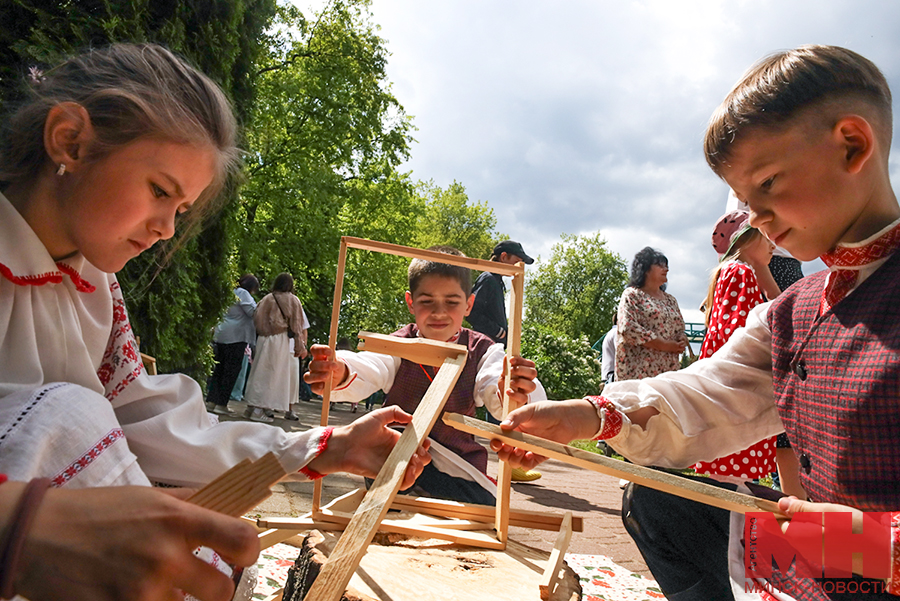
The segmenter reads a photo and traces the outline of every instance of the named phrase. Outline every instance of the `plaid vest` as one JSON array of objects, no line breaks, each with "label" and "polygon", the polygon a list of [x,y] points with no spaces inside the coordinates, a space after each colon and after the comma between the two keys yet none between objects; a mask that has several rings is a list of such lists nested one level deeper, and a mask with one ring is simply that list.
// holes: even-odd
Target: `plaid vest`
[{"label": "plaid vest", "polygon": [[[468,348],[468,356],[462,372],[446,403],[441,415],[445,412],[457,413],[469,416],[475,416],[474,389],[479,363],[494,341],[485,335],[462,327],[457,343]],[[438,368],[429,366],[425,366],[403,359],[397,372],[390,390],[384,402],[384,406],[395,405],[412,414],[418,406]],[[480,471],[486,474],[487,464],[487,450],[475,440],[473,435],[461,432],[444,424],[439,417],[431,431],[430,437],[451,450]],[[391,334],[398,337],[413,338],[418,337],[418,328],[412,323]]]},{"label": "plaid vest", "polygon": [[[895,511],[900,509],[900,253],[895,254],[860,286],[821,317],[818,313],[827,272],[816,273],[795,284],[775,300],[767,313],[772,335],[773,380],[776,403],[786,432],[801,463],[801,482],[813,501],[843,504],[871,511]],[[788,592],[799,599],[831,599],[812,580],[794,580]],[[865,598],[897,598],[889,595],[869,595]]]}]

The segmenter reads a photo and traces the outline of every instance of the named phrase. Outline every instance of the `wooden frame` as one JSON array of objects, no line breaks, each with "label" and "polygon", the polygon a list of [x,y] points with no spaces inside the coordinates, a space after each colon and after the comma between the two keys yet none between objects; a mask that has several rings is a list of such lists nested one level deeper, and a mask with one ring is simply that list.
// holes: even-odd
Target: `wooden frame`
[{"label": "wooden frame", "polygon": [[[347,253],[350,248],[456,265],[478,270],[512,276],[511,316],[507,338],[507,360],[519,353],[523,304],[524,274],[524,264],[509,265],[493,261],[457,256],[439,252],[353,237],[345,236],[341,238],[329,335],[329,346],[334,353],[336,345]],[[508,530],[509,500],[511,481],[509,464],[501,461],[498,476],[498,488],[495,523],[499,538],[505,542]],[[321,426],[327,426],[333,384],[330,375],[323,392]],[[315,481],[312,504],[312,512],[315,517],[321,508],[322,479]],[[503,417],[509,412],[509,400],[504,387]]]},{"label": "wooden frame", "polygon": [[735,512],[764,511],[782,515],[776,502],[732,491],[646,467],[624,462],[517,431],[503,431],[497,426],[457,414],[445,414],[443,420],[445,424],[462,431],[485,438],[499,440],[508,445],[590,470],[626,480],[691,500]]}]

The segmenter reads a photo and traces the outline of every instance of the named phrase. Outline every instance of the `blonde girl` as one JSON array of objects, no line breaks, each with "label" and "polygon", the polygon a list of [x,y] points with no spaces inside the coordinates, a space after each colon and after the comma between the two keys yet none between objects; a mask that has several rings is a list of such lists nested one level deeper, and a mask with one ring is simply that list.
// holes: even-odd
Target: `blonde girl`
[{"label": "blonde girl", "polygon": [[[115,273],[140,252],[174,236],[179,219],[189,231],[217,206],[222,185],[239,166],[235,121],[228,100],[214,82],[161,46],[120,44],[86,53],[34,77],[27,99],[6,118],[0,148],[0,472],[19,482],[45,476],[53,488],[77,488],[158,482],[179,486],[199,487],[243,459],[274,451],[292,478],[300,480],[339,470],[374,477],[399,435],[387,426],[411,418],[397,408],[371,413],[350,426],[287,434],[279,428],[246,422],[210,423],[199,385],[183,374],[148,376],[142,368]],[[179,580],[188,580],[201,598],[220,599],[227,587],[189,554],[204,539],[182,541],[183,565],[169,557],[152,575],[161,592],[158,598],[170,598]],[[97,578],[126,580],[133,574],[134,555],[108,553],[112,561]],[[128,503],[118,495],[115,508],[104,507],[101,494],[80,517],[99,522]],[[407,471],[407,487],[429,459],[421,448]],[[0,524],[19,519],[4,499],[0,494]],[[134,513],[122,528],[152,517]],[[75,564],[82,555],[58,555]],[[85,527],[80,536],[91,537],[92,528]]]}]

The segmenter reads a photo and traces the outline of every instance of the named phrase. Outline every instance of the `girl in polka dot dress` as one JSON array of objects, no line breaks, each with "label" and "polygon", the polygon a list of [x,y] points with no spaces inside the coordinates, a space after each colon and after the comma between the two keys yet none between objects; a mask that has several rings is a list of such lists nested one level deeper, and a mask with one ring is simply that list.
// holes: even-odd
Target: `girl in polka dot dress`
[{"label": "girl in polka dot dress", "polygon": [[[705,303],[707,332],[700,353],[700,360],[709,357],[722,347],[736,329],[743,327],[751,309],[766,301],[760,279],[772,277],[767,267],[775,246],[758,230],[749,226],[749,212],[739,210],[728,213],[718,221],[711,241],[721,259],[712,275],[708,295]],[[775,437],[763,440],[740,452],[708,462],[699,462],[693,467],[698,473],[711,475],[718,479],[743,481],[759,478],[776,471],[775,458]]]}]

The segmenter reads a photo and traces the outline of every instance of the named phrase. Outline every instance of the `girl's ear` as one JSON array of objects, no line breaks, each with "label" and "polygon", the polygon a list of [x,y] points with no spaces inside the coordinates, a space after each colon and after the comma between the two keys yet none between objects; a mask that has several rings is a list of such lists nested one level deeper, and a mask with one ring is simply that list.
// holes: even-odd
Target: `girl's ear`
[{"label": "girl's ear", "polygon": [[849,173],[854,174],[859,173],[868,160],[872,157],[876,146],[876,138],[875,133],[870,123],[862,117],[857,115],[848,115],[841,118],[834,127],[833,134],[838,142],[843,148],[846,167]]},{"label": "girl's ear", "polygon": [[44,128],[44,142],[45,150],[55,167],[64,163],[66,172],[75,172],[86,159],[89,145],[93,142],[95,135],[89,115],[85,108],[79,104],[72,102],[65,102],[53,106],[48,112]]}]

